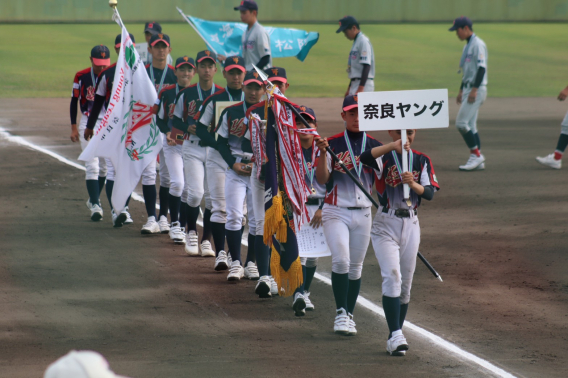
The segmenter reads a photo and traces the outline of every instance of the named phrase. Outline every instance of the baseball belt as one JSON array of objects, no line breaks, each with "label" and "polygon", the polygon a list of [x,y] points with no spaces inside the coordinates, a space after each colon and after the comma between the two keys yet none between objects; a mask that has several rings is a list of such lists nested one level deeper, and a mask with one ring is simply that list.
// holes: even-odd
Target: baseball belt
[{"label": "baseball belt", "polygon": [[[412,210],[406,209],[396,209],[394,210],[394,214],[396,217],[403,218],[408,218],[411,216],[411,212],[415,215],[417,215],[417,210],[415,209],[410,209]],[[383,213],[387,213],[389,212],[389,208],[385,207],[383,207],[382,211]]]}]

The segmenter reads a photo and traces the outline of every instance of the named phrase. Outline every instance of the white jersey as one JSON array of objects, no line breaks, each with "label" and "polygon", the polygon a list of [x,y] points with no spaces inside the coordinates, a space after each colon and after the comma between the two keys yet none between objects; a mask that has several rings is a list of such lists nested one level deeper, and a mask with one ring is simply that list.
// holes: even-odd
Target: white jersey
[{"label": "white jersey", "polygon": [[463,49],[462,58],[460,62],[460,67],[463,71],[463,75],[462,82],[470,85],[474,83],[479,67],[484,67],[486,71],[481,84],[483,86],[487,85],[488,80],[487,67],[488,52],[485,43],[474,33]]},{"label": "white jersey", "polygon": [[252,65],[258,63],[262,57],[269,55],[269,62],[268,66],[258,68],[263,69],[272,67],[272,62],[270,42],[270,38],[264,27],[257,21],[251,28],[246,30],[242,37],[243,57],[245,61],[245,67],[248,72],[253,69]]},{"label": "white jersey", "polygon": [[360,31],[353,42],[352,48],[350,52],[347,71],[350,79],[357,78],[361,78],[364,64],[370,65],[370,70],[368,75],[368,79],[373,79],[375,75],[375,61],[373,48],[368,38]]}]

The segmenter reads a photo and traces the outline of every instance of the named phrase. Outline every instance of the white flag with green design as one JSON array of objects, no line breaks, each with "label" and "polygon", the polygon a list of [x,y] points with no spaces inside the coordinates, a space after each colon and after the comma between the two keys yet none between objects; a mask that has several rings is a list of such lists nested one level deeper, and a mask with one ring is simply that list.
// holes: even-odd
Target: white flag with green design
[{"label": "white flag with green design", "polygon": [[105,157],[110,159],[115,169],[115,180],[112,197],[112,203],[117,215],[124,209],[126,200],[136,186],[140,179],[143,171],[151,162],[156,160],[158,154],[162,147],[162,140],[152,112],[152,108],[157,98],[155,87],[148,76],[142,60],[134,47],[129,35],[116,10],[114,20],[122,27],[122,42],[117,62],[112,91],[107,110],[101,122],[95,128],[95,134],[79,158],[85,161],[97,157]]}]

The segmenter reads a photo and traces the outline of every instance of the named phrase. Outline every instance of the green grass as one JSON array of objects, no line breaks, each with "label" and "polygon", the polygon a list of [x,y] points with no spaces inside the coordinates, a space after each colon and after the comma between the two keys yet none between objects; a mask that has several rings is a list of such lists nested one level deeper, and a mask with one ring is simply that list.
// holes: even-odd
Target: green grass
[{"label": "green grass", "polygon": [[[36,25],[0,25],[0,35],[6,36],[0,40],[0,97],[65,97],[70,95],[74,72],[88,66],[90,50],[95,44],[105,44],[111,48],[113,61],[117,59],[111,46],[120,30],[116,24],[40,24]],[[489,97],[555,96],[568,82],[568,51],[566,47],[565,24],[488,23],[475,25],[475,30],[488,46]],[[451,97],[456,94],[460,81],[457,71],[463,45],[453,33],[447,32],[447,24],[386,24],[382,25],[363,25],[363,29],[374,45],[376,64],[375,90],[394,90],[440,88],[449,88]],[[289,95],[312,97],[342,97],[347,85],[346,63],[351,44],[342,34],[335,34],[336,25],[303,25],[290,26],[320,33],[320,39],[303,63],[294,58],[275,59],[273,64],[286,67],[291,84]],[[173,57],[187,54],[194,56],[197,51],[205,48],[205,44],[187,24],[163,24],[164,30],[172,37]],[[142,24],[126,24],[127,28],[139,41],[143,41]],[[220,72],[216,80],[219,85],[224,84]]]}]

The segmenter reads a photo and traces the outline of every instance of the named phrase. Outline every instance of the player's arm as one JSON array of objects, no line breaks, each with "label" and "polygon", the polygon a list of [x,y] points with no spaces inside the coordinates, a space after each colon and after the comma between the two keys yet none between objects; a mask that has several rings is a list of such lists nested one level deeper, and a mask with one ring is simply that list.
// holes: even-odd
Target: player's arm
[{"label": "player's arm", "polygon": [[558,100],[560,101],[564,101],[568,96],[568,86],[566,86],[560,93],[558,96]]},{"label": "player's arm", "polygon": [[367,81],[371,66],[368,64],[363,64],[363,68],[360,81],[359,86],[357,90],[357,93],[363,92]]},{"label": "player's arm", "polygon": [[[399,153],[402,153],[402,144],[400,139],[384,145],[383,145],[372,148],[363,152],[360,157],[360,161],[364,164],[371,166],[373,166],[373,162],[378,158],[389,153],[394,150]],[[408,141],[406,146],[409,146]]]},{"label": "player's arm", "polygon": [[359,54],[359,61],[363,66],[363,68],[359,85],[357,92],[358,93],[363,91],[366,84],[371,67],[372,51],[369,41],[363,44],[363,45]]},{"label": "player's arm", "polygon": [[79,135],[77,127],[77,119],[78,101],[78,97],[73,96],[71,97],[70,108],[71,129],[71,133],[70,138],[72,142],[76,142],[79,141]]},{"label": "player's arm", "polygon": [[331,176],[331,161],[328,157],[328,154],[326,148],[330,146],[326,138],[322,138],[317,136],[314,139],[319,150],[319,154],[318,161],[316,169],[316,179],[321,185],[325,185],[329,180]]},{"label": "player's arm", "polygon": [[261,34],[260,43],[256,44],[258,55],[262,57],[256,65],[256,66],[262,69],[264,69],[269,65],[271,52],[270,45],[270,41],[267,33],[265,32]]},{"label": "player's arm", "polygon": [[199,112],[196,118],[196,127],[195,134],[200,138],[201,142],[201,146],[206,146],[215,147],[217,142],[213,134],[208,131],[208,126],[213,119],[214,115],[214,111],[213,102],[209,102],[202,105],[202,111]]},{"label": "player's arm", "polygon": [[486,71],[486,61],[485,52],[477,49],[477,53],[474,55],[477,60],[477,66],[478,68],[475,79],[472,86],[470,93],[468,97],[468,103],[474,103],[477,96],[477,92],[484,78]]}]

